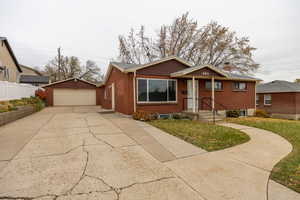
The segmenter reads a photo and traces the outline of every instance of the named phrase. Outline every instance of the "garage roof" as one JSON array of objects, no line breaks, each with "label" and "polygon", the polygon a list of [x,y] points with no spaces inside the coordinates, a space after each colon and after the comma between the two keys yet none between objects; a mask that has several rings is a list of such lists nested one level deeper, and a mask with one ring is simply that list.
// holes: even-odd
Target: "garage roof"
[{"label": "garage roof", "polygon": [[51,83],[43,86],[43,87],[47,87],[57,84],[64,82],[71,81],[72,80],[77,81],[81,81],[87,83],[96,87],[98,85],[95,84],[82,79],[76,78],[71,78],[64,80]]}]

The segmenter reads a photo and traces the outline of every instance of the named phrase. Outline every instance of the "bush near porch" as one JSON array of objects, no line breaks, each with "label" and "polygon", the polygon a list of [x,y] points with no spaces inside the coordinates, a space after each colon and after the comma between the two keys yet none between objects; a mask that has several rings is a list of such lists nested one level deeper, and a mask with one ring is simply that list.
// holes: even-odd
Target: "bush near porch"
[{"label": "bush near porch", "polygon": [[168,133],[184,140],[188,142],[204,149],[208,151],[212,151],[219,150],[234,146],[239,144],[244,143],[250,140],[250,137],[244,133],[238,130],[232,128],[226,127],[221,126],[210,123],[205,123],[197,121],[186,120],[170,119],[164,119],[160,120],[153,120],[148,123]]},{"label": "bush near porch", "polygon": [[281,136],[287,140],[293,145],[293,149],[291,153],[274,166],[273,170],[272,170],[270,178],[275,181],[284,185],[300,193],[300,121],[267,118],[249,117],[248,118],[228,119],[229,122],[235,123],[248,126],[264,129],[272,132]]}]

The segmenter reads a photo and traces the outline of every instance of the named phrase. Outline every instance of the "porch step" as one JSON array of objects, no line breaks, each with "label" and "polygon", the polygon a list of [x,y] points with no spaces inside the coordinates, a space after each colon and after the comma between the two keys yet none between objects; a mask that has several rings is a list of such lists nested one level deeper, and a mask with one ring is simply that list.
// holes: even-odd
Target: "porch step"
[{"label": "porch step", "polygon": [[[212,122],[214,119],[213,113],[212,111],[202,110],[200,111],[195,113],[187,111],[185,111],[182,113],[191,119],[194,120],[196,120],[208,122]],[[226,117],[225,112],[220,112],[215,115],[215,121],[220,121],[224,119]]]}]

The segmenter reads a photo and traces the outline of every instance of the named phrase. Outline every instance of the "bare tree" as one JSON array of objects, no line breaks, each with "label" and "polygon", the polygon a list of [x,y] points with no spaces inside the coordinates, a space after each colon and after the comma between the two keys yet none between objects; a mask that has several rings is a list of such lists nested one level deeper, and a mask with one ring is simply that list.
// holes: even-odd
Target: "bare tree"
[{"label": "bare tree", "polygon": [[258,69],[259,65],[253,60],[252,52],[257,49],[248,44],[251,43],[247,37],[238,37],[235,32],[229,30],[229,28],[221,26],[216,22],[211,22],[204,26],[199,27],[197,21],[189,18],[187,12],[181,16],[175,19],[171,25],[162,25],[158,33],[154,38],[148,37],[145,34],[145,29],[142,25],[137,33],[132,29],[127,37],[123,36],[119,36],[119,58],[122,62],[140,64],[150,62],[157,59],[175,55],[188,61],[195,65],[210,64],[220,67],[225,63],[230,63],[232,70],[238,71],[244,73],[251,73]]},{"label": "bare tree", "polygon": [[[69,57],[65,56],[60,56],[60,61],[58,56],[55,57],[55,58],[50,61],[49,62],[45,67],[44,70],[44,74],[49,75],[52,82],[69,79],[70,78],[80,78],[93,82],[97,82],[101,81],[103,77],[100,69],[94,61],[89,60],[84,64],[86,65],[82,65],[78,57],[73,56]],[[60,65],[60,71],[59,68],[59,63]]]}]

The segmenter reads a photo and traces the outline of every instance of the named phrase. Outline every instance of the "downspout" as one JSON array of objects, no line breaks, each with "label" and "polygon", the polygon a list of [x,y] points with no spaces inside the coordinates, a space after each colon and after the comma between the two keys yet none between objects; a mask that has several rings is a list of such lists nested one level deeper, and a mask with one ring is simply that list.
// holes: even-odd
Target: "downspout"
[{"label": "downspout", "polygon": [[136,112],[136,71],[134,71],[133,74],[134,74],[133,79],[133,98],[134,108],[134,112]]},{"label": "downspout", "polygon": [[193,75],[192,80],[192,90],[193,96],[192,94],[193,102],[193,110],[194,114],[196,111],[196,107],[195,102],[196,104],[195,100],[196,102],[195,93],[195,78]]},{"label": "downspout", "polygon": [[212,78],[212,83],[211,81],[212,85],[211,83],[212,91],[212,105],[213,119],[213,123],[215,123],[215,114],[216,116],[215,107],[215,79],[213,75]]},{"label": "downspout", "polygon": [[256,101],[257,97],[257,93],[256,89],[257,85],[257,81],[255,81],[255,105],[254,114],[257,108],[257,104]]},{"label": "downspout", "polygon": [[211,93],[212,97],[212,111],[216,110],[215,109],[215,80],[213,75],[212,80],[212,85],[211,83],[212,91],[212,95]]}]

